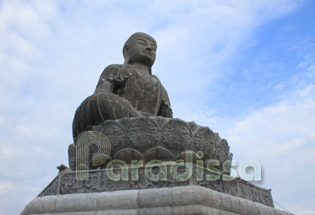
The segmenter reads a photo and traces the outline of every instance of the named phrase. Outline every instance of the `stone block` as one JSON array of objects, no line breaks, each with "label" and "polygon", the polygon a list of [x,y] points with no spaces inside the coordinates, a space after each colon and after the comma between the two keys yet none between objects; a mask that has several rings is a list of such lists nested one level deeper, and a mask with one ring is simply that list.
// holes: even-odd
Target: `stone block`
[{"label": "stone block", "polygon": [[156,215],[160,214],[167,215],[201,215],[205,214],[210,215],[292,215],[292,214],[255,202],[215,191],[201,186],[190,185],[190,186],[173,187],[165,188],[154,188],[142,190],[124,190],[112,192],[91,193],[85,194],[84,193],[48,196],[38,197],[28,204],[21,215],[29,215],[34,214],[43,215],[47,214],[62,215],[128,215],[146,215],[144,214]]}]

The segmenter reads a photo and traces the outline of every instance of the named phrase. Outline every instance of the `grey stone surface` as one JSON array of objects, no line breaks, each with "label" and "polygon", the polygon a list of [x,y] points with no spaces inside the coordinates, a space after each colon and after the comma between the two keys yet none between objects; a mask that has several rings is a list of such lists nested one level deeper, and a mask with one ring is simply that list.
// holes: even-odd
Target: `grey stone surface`
[{"label": "grey stone surface", "polygon": [[71,214],[76,215],[81,214],[110,215],[112,214],[119,215],[162,214],[167,215],[191,215],[196,214],[200,215],[205,214],[211,215],[215,214],[226,215],[290,215],[292,214],[244,199],[215,191],[210,189],[198,186],[191,185],[177,187],[140,190],[133,190],[97,193],[77,194],[73,194],[38,197],[28,204],[21,215],[40,214]]},{"label": "grey stone surface", "polygon": [[[151,181],[145,174],[144,166],[138,169],[139,175],[138,180],[132,180],[131,174],[133,169],[128,169],[128,180],[124,181],[123,180],[115,181],[111,180],[106,173],[106,169],[90,170],[88,176],[85,180],[80,180],[76,178],[76,172],[69,169],[63,170],[59,174],[48,187],[45,188],[39,195],[40,197],[59,194],[63,195],[79,193],[94,193],[108,191],[143,189],[170,187],[176,187],[193,185],[197,185],[234,196],[260,203],[268,206],[273,207],[273,202],[271,194],[271,190],[264,189],[253,185],[243,180],[236,178],[231,181],[224,181],[221,176],[220,179],[213,181],[207,181],[206,175],[214,173],[207,169],[204,169],[203,180],[197,180],[196,165],[193,163],[191,177],[184,181],[177,180],[171,177],[170,170],[170,162],[167,167],[167,180]],[[120,172],[120,168],[115,168],[114,170],[115,174]],[[157,190],[154,192],[161,192],[160,196],[164,196],[162,194],[163,190]],[[137,202],[140,204],[144,203],[148,199],[144,198],[144,202]],[[163,199],[170,199],[165,194]],[[179,169],[180,174],[183,170]],[[211,201],[217,201],[215,198]],[[144,192],[143,194],[149,195]]]},{"label": "grey stone surface", "polygon": [[152,74],[151,68],[155,61],[157,45],[155,40],[149,35],[142,33],[135,33],[128,39],[123,48],[123,53],[125,60],[124,65],[111,65],[105,68],[100,78],[94,93],[83,101],[76,111],[73,123],[73,138],[77,137],[82,131],[90,130],[92,126],[100,124],[107,120],[111,120],[120,119],[126,117],[153,116],[157,116],[172,117],[172,111],[167,93],[163,86],[157,77]]}]

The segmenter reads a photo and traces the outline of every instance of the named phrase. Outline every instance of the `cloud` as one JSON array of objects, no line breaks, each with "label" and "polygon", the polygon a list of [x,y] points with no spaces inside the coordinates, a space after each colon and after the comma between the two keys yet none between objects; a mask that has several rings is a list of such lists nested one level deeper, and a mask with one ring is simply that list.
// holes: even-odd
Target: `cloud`
[{"label": "cloud", "polygon": [[311,215],[315,214],[315,211],[313,210],[304,210],[306,211],[302,211],[295,213],[298,215]]},{"label": "cloud", "polygon": [[[273,189],[273,197],[275,201],[286,201],[286,207],[293,211],[297,212],[303,208],[312,208],[313,205],[312,200],[314,172],[309,169],[312,169],[311,164],[315,162],[314,156],[315,152],[313,145],[315,141],[315,135],[313,131],[315,124],[315,85],[309,85],[302,90],[295,92],[278,103],[253,112],[246,115],[235,124],[228,126],[226,133],[235,159],[240,162],[249,159],[254,159],[260,162],[263,168],[264,180],[258,185]],[[293,197],[297,193],[304,197],[303,202],[297,205]]]},{"label": "cloud", "polygon": [[[245,151],[242,152],[257,156],[262,156],[261,149],[256,147],[259,145],[272,149],[267,151],[262,155],[265,157],[269,157],[278,156],[282,154],[286,154],[290,151],[309,143],[315,140],[315,136],[312,130],[315,125],[315,121],[313,119],[315,107],[315,96],[314,98],[315,89],[315,85],[310,85],[301,91],[296,92],[288,98],[274,105],[266,107],[260,110],[255,111],[238,122],[229,132],[229,139],[236,144],[245,145]],[[246,142],[240,142],[246,138]]]},{"label": "cloud", "polygon": [[0,195],[7,194],[8,192],[12,192],[16,190],[23,190],[30,191],[34,191],[34,188],[29,186],[30,187],[18,185],[11,182],[5,181],[6,182],[1,181],[0,184]]},{"label": "cloud", "polygon": [[[297,64],[298,69],[290,67],[296,74],[281,83],[285,86],[285,88],[291,87],[291,89],[279,89],[278,93],[273,95],[275,101],[264,106],[253,109],[249,108],[241,115],[236,116],[226,115],[218,115],[218,111],[200,106],[195,110],[190,109],[190,107],[182,107],[181,118],[191,120],[195,120],[198,124],[207,125],[212,129],[220,132],[220,136],[227,139],[231,148],[230,151],[234,154],[234,158],[238,164],[246,160],[256,160],[262,165],[263,171],[263,180],[255,184],[263,187],[272,189],[273,198],[275,202],[275,206],[281,209],[277,204],[278,202],[290,211],[297,214],[301,211],[312,210],[314,199],[313,179],[315,175],[313,168],[315,150],[314,148],[315,136],[314,132],[315,122],[315,89],[313,73],[313,58],[306,55],[302,62]],[[299,193],[299,199],[295,198],[296,193]]]},{"label": "cloud", "polygon": [[[17,210],[16,206],[17,208],[16,202],[20,202],[20,204],[26,204],[30,202],[34,197],[37,193],[38,188],[30,183],[26,184],[21,183],[14,183],[10,181],[0,181],[0,206],[3,214],[16,214],[22,212]],[[7,204],[10,203],[12,204]]]}]

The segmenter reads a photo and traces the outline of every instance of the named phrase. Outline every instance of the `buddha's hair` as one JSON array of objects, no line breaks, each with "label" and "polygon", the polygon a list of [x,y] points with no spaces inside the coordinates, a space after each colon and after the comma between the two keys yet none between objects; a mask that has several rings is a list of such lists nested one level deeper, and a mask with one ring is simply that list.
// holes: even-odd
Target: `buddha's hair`
[{"label": "buddha's hair", "polygon": [[123,55],[126,60],[126,47],[132,43],[135,39],[139,37],[143,37],[151,40],[154,41],[155,45],[157,45],[157,44],[154,38],[147,34],[142,32],[137,32],[133,34],[132,34],[125,43],[123,47]]}]

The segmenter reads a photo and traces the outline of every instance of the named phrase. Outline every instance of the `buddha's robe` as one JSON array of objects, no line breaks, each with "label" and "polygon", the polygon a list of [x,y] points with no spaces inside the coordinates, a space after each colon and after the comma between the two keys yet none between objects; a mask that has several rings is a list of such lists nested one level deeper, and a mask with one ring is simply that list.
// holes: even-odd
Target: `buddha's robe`
[{"label": "buddha's robe", "polygon": [[166,91],[157,77],[153,75],[141,73],[137,68],[131,65],[109,65],[103,72],[100,78],[95,91],[94,94],[85,99],[77,109],[73,121],[73,137],[75,138],[82,132],[91,129],[93,125],[98,125],[107,120],[111,120],[120,119],[126,117],[151,116],[160,116],[172,118],[172,110],[170,106],[170,102]]}]

